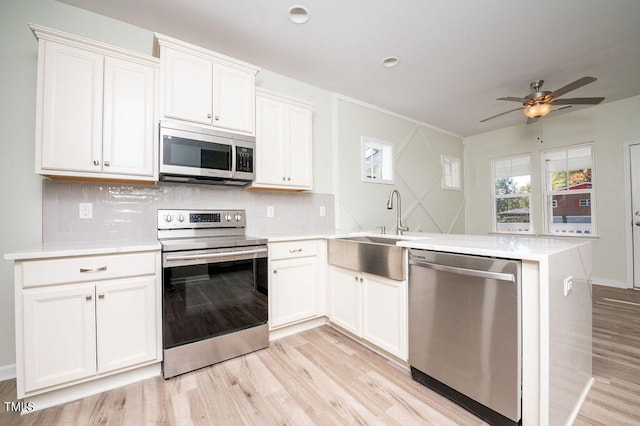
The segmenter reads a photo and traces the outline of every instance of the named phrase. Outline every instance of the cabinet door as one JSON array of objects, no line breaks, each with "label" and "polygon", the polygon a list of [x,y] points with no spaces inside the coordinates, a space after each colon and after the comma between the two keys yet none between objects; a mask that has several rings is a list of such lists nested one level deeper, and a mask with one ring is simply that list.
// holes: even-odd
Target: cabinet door
[{"label": "cabinet door", "polygon": [[97,285],[96,290],[97,300],[96,305],[97,323],[98,372],[103,373],[157,359],[156,327],[157,326],[156,315],[157,310],[155,294],[156,284],[156,278],[152,276],[119,280]]},{"label": "cabinet door", "polygon": [[271,262],[270,305],[271,309],[270,324],[272,328],[278,326],[313,317],[318,315],[317,302],[317,257],[307,257]]},{"label": "cabinet door", "polygon": [[36,152],[41,157],[36,159],[37,172],[46,174],[48,170],[57,170],[91,172],[101,172],[103,82],[103,55],[81,49],[47,41],[41,43],[39,57],[39,75],[38,88],[42,91],[38,95],[37,141]]},{"label": "cabinet door", "polygon": [[366,274],[364,279],[362,290],[362,337],[375,345],[404,360],[407,360],[407,281],[396,281]]},{"label": "cabinet door", "polygon": [[105,58],[104,92],[103,173],[146,176],[150,178],[154,178],[156,151],[155,129],[154,120],[154,102],[155,70],[151,67],[140,64],[112,58]]},{"label": "cabinet door", "polygon": [[288,185],[310,189],[312,185],[312,112],[311,110],[294,106],[287,106],[286,113],[286,118],[287,138],[286,142],[287,156],[286,162],[287,168],[286,176]]},{"label": "cabinet door", "polygon": [[162,49],[161,58],[163,65],[164,116],[172,118],[207,124],[212,124],[212,65],[210,61],[180,51],[169,49]]},{"label": "cabinet door", "polygon": [[213,68],[213,125],[227,129],[242,132],[253,135],[255,130],[254,126],[255,120],[255,75],[232,67],[214,63]]},{"label": "cabinet door", "polygon": [[28,392],[91,376],[96,374],[96,343],[94,289],[94,285],[72,285],[45,289],[23,290],[23,301],[24,381],[24,391]]},{"label": "cabinet door", "polygon": [[285,134],[284,121],[285,113],[285,108],[284,104],[275,100],[265,97],[257,96],[256,99],[256,176],[255,182],[258,184],[275,185],[282,185],[286,183],[284,160]]},{"label": "cabinet door", "polygon": [[331,268],[330,310],[330,320],[337,325],[359,336],[360,332],[360,283],[361,277],[360,273],[336,268]]}]

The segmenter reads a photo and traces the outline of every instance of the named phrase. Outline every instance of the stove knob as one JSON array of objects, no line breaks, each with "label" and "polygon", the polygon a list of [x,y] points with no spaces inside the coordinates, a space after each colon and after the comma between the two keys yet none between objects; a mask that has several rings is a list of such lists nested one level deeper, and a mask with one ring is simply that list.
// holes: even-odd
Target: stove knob
[{"label": "stove knob", "polygon": [[170,215],[165,215],[165,221],[167,222],[171,222],[172,220],[172,216]]},{"label": "stove knob", "polygon": [[180,222],[184,222],[185,219],[183,215],[179,215],[178,217],[178,221]]},{"label": "stove knob", "polygon": [[236,214],[235,216],[235,220],[237,221],[241,221],[242,219],[242,218],[241,214]]},{"label": "stove knob", "polygon": [[230,214],[226,214],[225,216],[225,220],[229,222],[230,221],[232,220],[232,216]]}]

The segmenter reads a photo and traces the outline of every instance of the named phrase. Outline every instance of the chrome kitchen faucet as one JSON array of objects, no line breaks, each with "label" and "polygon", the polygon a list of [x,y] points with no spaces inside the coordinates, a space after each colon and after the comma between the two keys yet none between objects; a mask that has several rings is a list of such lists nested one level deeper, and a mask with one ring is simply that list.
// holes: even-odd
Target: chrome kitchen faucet
[{"label": "chrome kitchen faucet", "polygon": [[406,226],[402,226],[401,221],[401,197],[399,191],[395,188],[390,194],[387,203],[387,209],[393,209],[393,195],[396,194],[398,203],[397,212],[396,235],[400,235],[404,232],[410,229]]}]

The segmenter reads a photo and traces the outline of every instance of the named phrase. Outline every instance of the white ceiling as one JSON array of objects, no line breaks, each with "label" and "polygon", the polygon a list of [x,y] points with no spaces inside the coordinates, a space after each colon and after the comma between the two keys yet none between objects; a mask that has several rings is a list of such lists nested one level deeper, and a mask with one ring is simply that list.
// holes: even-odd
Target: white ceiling
[{"label": "white ceiling", "polygon": [[[333,92],[339,93],[415,119],[462,136],[467,136],[522,123],[526,120],[519,110],[481,124],[481,119],[518,107],[517,103],[495,100],[503,96],[522,97],[529,93],[529,82],[544,78],[546,91],[557,89],[583,76],[595,76],[597,80],[563,97],[604,96],[608,102],[640,94],[640,0],[540,0],[532,1],[496,0],[267,0],[61,0],[66,3],[196,44]],[[310,11],[310,20],[304,25],[289,23],[286,15],[288,8],[295,4],[305,5]],[[400,64],[394,68],[384,68],[380,61],[389,56],[399,56]],[[573,106],[557,115],[589,106]]]}]

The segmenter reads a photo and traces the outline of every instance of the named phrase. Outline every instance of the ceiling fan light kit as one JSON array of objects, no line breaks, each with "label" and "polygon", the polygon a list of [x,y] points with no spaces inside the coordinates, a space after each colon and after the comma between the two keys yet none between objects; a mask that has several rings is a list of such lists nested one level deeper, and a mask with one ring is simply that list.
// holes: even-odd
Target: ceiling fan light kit
[{"label": "ceiling fan light kit", "polygon": [[526,107],[522,110],[526,116],[530,118],[539,118],[544,116],[548,114],[552,109],[552,105],[549,103],[538,103]]},{"label": "ceiling fan light kit", "polygon": [[522,107],[513,109],[481,120],[483,122],[506,114],[515,111],[522,110],[524,114],[528,117],[527,124],[535,121],[539,118],[551,113],[554,105],[567,105],[564,107],[558,108],[554,111],[560,110],[572,105],[593,105],[601,103],[605,97],[574,98],[558,99],[560,96],[593,82],[598,80],[594,77],[585,76],[553,92],[540,90],[545,80],[535,80],[530,83],[531,93],[523,98],[506,96],[496,99],[521,103]]}]

